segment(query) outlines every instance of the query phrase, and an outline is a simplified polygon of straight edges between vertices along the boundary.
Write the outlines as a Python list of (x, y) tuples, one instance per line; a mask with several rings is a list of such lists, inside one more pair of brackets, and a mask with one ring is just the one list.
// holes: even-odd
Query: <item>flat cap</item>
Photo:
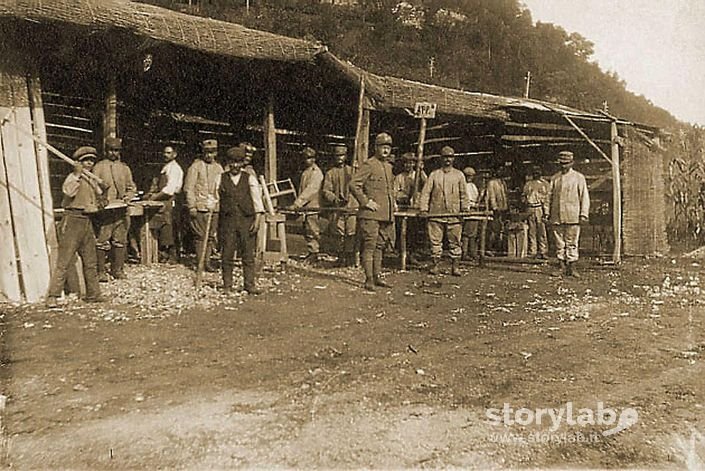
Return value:
[(452, 147), (448, 146), (444, 146), (441, 150), (441, 156), (445, 157), (446, 156), (453, 156), (455, 155), (455, 151)]
[(229, 161), (239, 162), (245, 160), (246, 156), (246, 148), (241, 146), (232, 147), (227, 150), (226, 156)]
[(469, 166), (463, 169), (463, 173), (467, 176), (475, 176), (477, 172), (476, 171), (473, 167)]
[(72, 156), (74, 160), (80, 161), (88, 159), (97, 159), (97, 152), (95, 147), (89, 146), (82, 146), (75, 150)]
[(302, 152), (303, 156), (307, 159), (315, 158), (316, 156), (316, 151), (312, 148), (308, 146), (304, 148)]
[(106, 149), (118, 150), (122, 149), (122, 139), (115, 137), (108, 137), (105, 139), (105, 143)]
[(417, 160), (416, 155), (412, 152), (407, 152), (403, 154), (402, 153), (401, 159), (407, 161), (415, 161)]
[(574, 155), (572, 152), (568, 151), (561, 151), (558, 156), (558, 162), (561, 164), (566, 164), (573, 163), (574, 159)]
[(375, 140), (375, 144), (376, 146), (383, 145), (392, 145), (392, 138), (390, 134), (383, 132), (376, 135)]
[(346, 144), (335, 144), (333, 148), (333, 155), (336, 156), (343, 156), (347, 155), (347, 153), (348, 149)]
[(217, 140), (213, 139), (207, 139), (202, 141), (201, 146), (204, 151), (207, 150), (217, 150), (218, 146), (218, 144)]

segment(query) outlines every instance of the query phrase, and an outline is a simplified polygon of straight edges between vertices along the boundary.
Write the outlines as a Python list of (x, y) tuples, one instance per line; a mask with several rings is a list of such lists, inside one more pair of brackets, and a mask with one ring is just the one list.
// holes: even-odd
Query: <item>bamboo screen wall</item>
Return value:
[(621, 162), (622, 178), (623, 220), (623, 248), (625, 255), (643, 255), (666, 254), (670, 250), (666, 232), (666, 210), (663, 160), (659, 153), (651, 150), (638, 138), (635, 129), (627, 128), (627, 143), (623, 148), (623, 157)]

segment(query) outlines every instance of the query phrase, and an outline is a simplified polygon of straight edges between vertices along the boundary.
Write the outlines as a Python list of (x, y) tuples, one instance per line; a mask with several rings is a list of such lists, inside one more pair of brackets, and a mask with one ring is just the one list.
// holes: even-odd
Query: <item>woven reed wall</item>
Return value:
[(633, 129), (627, 128), (627, 144), (622, 148), (623, 156), (621, 161), (622, 177), (623, 221), (623, 248), (625, 255), (643, 255), (666, 254), (670, 249), (667, 238), (666, 227), (666, 216), (665, 177), (662, 159), (658, 152), (651, 151), (648, 147), (637, 138), (636, 133)]

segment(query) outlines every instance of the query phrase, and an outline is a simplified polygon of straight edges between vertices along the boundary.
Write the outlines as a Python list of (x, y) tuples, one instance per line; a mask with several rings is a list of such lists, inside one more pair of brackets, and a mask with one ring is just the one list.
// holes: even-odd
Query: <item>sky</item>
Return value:
[(598, 62), (603, 70), (615, 71), (626, 83), (629, 90), (638, 94), (642, 94), (655, 104), (669, 111), (678, 119), (695, 124), (705, 125), (705, 0), (522, 0), (531, 12), (533, 20), (559, 25), (569, 32), (577, 32), (594, 43), (595, 54), (592, 59)]

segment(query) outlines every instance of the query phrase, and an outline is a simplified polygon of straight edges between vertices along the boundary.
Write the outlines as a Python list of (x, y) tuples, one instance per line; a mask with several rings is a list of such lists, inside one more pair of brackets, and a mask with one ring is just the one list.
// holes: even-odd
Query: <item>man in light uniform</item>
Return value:
[[(416, 174), (416, 166), (417, 160), (413, 152), (403, 153), (402, 157), (404, 166), (403, 171), (394, 177), (394, 187), (396, 202), (399, 207), (409, 206), (413, 205), (411, 200)], [(422, 170), (420, 174), (419, 189), (422, 189), (427, 179), (426, 173)]]
[(529, 179), (524, 185), (522, 193), (522, 198), (526, 204), (529, 213), (528, 220), (528, 255), (534, 257), (541, 259), (546, 259), (548, 251), (547, 236), (544, 220), (546, 214), (548, 214), (548, 199), (549, 185), (541, 176), (540, 171), (536, 168), (532, 168), (527, 175)]
[(556, 275), (562, 274), (568, 276), (579, 277), (574, 268), (574, 263), (579, 259), (579, 246), (580, 224), (588, 221), (590, 202), (587, 184), (584, 175), (573, 169), (574, 159), (573, 153), (569, 151), (563, 151), (559, 153), (558, 162), (561, 167), (560, 171), (552, 176), (550, 184), (549, 201), (550, 202), (548, 220), (551, 226), (556, 243), (557, 255), (562, 271)]
[[(332, 148), (336, 165), (327, 171), (324, 178), (322, 194), (327, 203), (333, 207), (347, 209), (357, 208), (357, 201), (350, 196), (349, 184), (353, 176), (353, 168), (346, 164), (347, 148), (346, 144), (338, 144)], [(340, 266), (352, 266), (354, 262), (356, 226), (356, 218), (354, 214), (331, 212), (330, 223), (337, 240), (338, 262)]]
[[(302, 174), (299, 187), (299, 194), (291, 207), (295, 210), (320, 207), (320, 195), (323, 182), (323, 174), (316, 162), (316, 151), (310, 147), (305, 147), (302, 152), (305, 159), (306, 168)], [(320, 228), (318, 211), (304, 215), (304, 235), (306, 242), (308, 252), (305, 259), (310, 262), (315, 262), (319, 260), (320, 244)]]

